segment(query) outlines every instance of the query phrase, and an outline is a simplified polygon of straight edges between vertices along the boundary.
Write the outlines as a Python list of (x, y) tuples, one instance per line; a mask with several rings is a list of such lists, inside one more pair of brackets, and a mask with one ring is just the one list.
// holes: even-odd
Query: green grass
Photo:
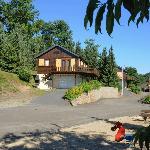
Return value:
[(143, 103), (150, 104), (150, 95), (148, 96), (147, 96), (144, 98)]
[(20, 80), (16, 74), (5, 72), (0, 70), (0, 93), (2, 94), (11, 92), (14, 93), (19, 91), (18, 85), (19, 87), (19, 85), (23, 85), (24, 83), (21, 81)]
[(21, 92), (20, 87), (26, 86), (29, 87), (31, 95), (34, 95), (39, 96), (44, 94), (46, 92), (43, 90), (41, 90), (33, 87), (34, 81), (30, 82), (31, 83), (25, 82), (23, 81), (19, 79), (19, 78), (16, 74), (12, 73), (5, 72), (0, 70), (0, 92), (1, 96), (2, 94), (6, 95), (12, 93), (17, 93)]

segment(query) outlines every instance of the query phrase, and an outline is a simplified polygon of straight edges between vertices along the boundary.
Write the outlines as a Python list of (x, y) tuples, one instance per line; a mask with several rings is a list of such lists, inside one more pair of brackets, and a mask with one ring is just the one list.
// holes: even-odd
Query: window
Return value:
[(44, 59), (39, 59), (39, 66), (44, 66)]
[(49, 66), (49, 60), (45, 60), (45, 66)]

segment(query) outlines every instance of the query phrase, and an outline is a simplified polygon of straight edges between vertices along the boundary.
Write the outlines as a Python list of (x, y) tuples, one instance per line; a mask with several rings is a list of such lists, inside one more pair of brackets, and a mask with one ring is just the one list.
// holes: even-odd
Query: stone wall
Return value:
[(71, 104), (74, 106), (81, 105), (79, 104), (91, 103), (99, 100), (105, 98), (119, 98), (119, 93), (117, 88), (109, 87), (101, 87), (101, 88), (97, 90), (93, 90), (88, 93), (84, 93), (79, 97), (76, 99), (72, 101), (71, 100)]

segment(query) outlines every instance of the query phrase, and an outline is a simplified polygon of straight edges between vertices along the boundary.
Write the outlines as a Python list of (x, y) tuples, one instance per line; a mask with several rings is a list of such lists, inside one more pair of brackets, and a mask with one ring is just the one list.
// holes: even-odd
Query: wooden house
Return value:
[(54, 46), (47, 49), (47, 50), (37, 55), (36, 60), (36, 66), (37, 72), (36, 81), (37, 87), (41, 89), (58, 88), (62, 88), (64, 89), (72, 87), (81, 83), (81, 82), (97, 78), (99, 74), (98, 70), (95, 68), (90, 68), (87, 64), (81, 57), (74, 53), (60, 46)]

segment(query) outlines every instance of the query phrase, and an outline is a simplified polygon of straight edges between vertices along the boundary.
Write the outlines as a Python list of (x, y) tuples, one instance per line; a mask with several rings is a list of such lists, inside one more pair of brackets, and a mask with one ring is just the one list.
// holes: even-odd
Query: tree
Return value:
[(119, 81), (117, 74), (117, 65), (115, 60), (115, 56), (114, 55), (112, 45), (109, 51), (108, 60), (108, 64), (109, 68), (108, 66), (109, 70), (108, 68), (109, 75), (108, 73), (109, 78), (108, 76), (109, 79), (108, 82), (109, 80), (108, 85), (108, 86), (117, 87), (118, 87)]
[(89, 2), (86, 10), (86, 14), (84, 20), (84, 25), (86, 29), (87, 27), (88, 22), (90, 23), (90, 27), (91, 27), (93, 23), (94, 13), (95, 10), (98, 9), (95, 20), (95, 31), (96, 35), (99, 31), (101, 34), (101, 26), (103, 18), (104, 17), (106, 11), (106, 30), (109, 36), (113, 32), (114, 24), (115, 19), (120, 26), (120, 20), (122, 13), (122, 7), (130, 13), (130, 17), (128, 19), (128, 25), (129, 25), (131, 21), (135, 23), (137, 23), (136, 24), (138, 28), (139, 23), (143, 23), (144, 19), (146, 19), (148, 23), (149, 20), (150, 2), (149, 0), (116, 0), (118, 1), (112, 0), (106, 0), (106, 2), (102, 2), (101, 0), (89, 0)]
[(89, 64), (88, 65), (92, 67), (97, 68), (98, 60), (98, 54), (99, 56), (98, 51), (99, 45), (95, 44), (95, 41), (93, 39), (89, 39), (85, 41), (84, 57), (85, 61)]
[(117, 66), (115, 61), (115, 57), (113, 52), (113, 48), (111, 47), (109, 51), (109, 54), (107, 54), (107, 51), (105, 47), (100, 55), (99, 64), (99, 66), (98, 64), (100, 73), (99, 79), (105, 86), (116, 87), (118, 87), (119, 83), (119, 81), (117, 75)]
[(103, 50), (101, 54), (100, 55), (98, 63), (98, 68), (100, 72), (99, 80), (106, 86), (108, 85), (107, 77), (108, 75), (108, 61), (107, 52), (106, 48), (103, 48)]
[(82, 48), (81, 47), (81, 43), (78, 41), (75, 45), (75, 53), (81, 57), (83, 57), (84, 54), (82, 53), (84, 53)]
[(125, 70), (126, 74), (127, 72), (128, 77), (129, 77), (133, 80), (127, 80), (127, 82), (128, 86), (133, 85), (135, 85), (136, 86), (140, 84), (138, 73), (136, 68), (132, 67), (126, 67)]
[(53, 45), (60, 45), (66, 48), (71, 50), (74, 49), (74, 44), (72, 36), (72, 31), (71, 31), (69, 26), (65, 21), (61, 20), (57, 20), (57, 21), (46, 23), (44, 25), (42, 29), (42, 32), (41, 33), (43, 37), (45, 44), (46, 42), (46, 47), (49, 47)]
[(16, 73), (18, 68), (22, 66), (28, 66), (28, 68), (32, 68), (33, 66), (32, 60), (33, 58), (31, 48), (29, 43), (30, 39), (29, 40), (28, 34), (24, 34), (21, 29), (20, 26), (16, 26), (12, 31), (11, 33), (2, 33), (0, 36), (2, 37), (1, 58), (1, 62), (0, 67), (3, 68), (1, 69), (9, 72), (13, 72)]
[(29, 31), (31, 27), (31, 26), (37, 17), (38, 15), (38, 11), (34, 9), (34, 7), (32, 3), (32, 0), (12, 0), (9, 2), (4, 0), (0, 0), (0, 10), (1, 8), (0, 17), (0, 21), (4, 24), (7, 31), (14, 29), (16, 23), (21, 25), (25, 25), (26, 26)]
[(22, 25), (16, 23), (13, 29), (9, 32), (5, 32), (2, 23), (0, 26), (0, 50), (1, 48), (0, 55), (1, 60), (0, 64), (0, 68), (5, 71), (17, 73), (18, 69), (22, 67), (26, 67), (31, 70), (33, 70), (35, 65), (35, 57), (39, 52), (39, 51), (45, 47), (45, 45), (41, 36), (31, 37), (31, 36), (26, 29), (26, 27)]

